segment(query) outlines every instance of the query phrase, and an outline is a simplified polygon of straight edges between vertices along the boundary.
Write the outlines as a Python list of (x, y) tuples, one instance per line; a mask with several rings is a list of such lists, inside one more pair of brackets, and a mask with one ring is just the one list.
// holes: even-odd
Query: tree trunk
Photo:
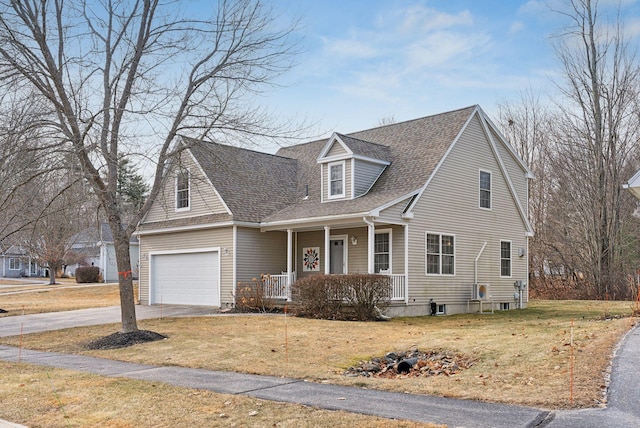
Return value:
[(114, 242), (117, 266), (121, 309), (122, 333), (126, 333), (138, 331), (135, 309), (135, 301), (134, 297), (130, 253), (129, 237), (117, 220), (109, 222)]

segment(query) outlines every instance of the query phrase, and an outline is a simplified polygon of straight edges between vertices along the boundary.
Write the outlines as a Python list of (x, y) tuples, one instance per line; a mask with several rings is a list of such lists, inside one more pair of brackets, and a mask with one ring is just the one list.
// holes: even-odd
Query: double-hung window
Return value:
[(20, 270), (21, 268), (21, 262), (19, 258), (10, 258), (9, 261), (9, 270)]
[(329, 198), (341, 198), (345, 196), (345, 164), (343, 160), (339, 162), (335, 162), (328, 165), (328, 182)]
[(511, 247), (511, 241), (500, 241), (500, 275), (504, 277), (510, 277), (511, 275), (512, 260)]
[(186, 170), (181, 170), (178, 174), (176, 178), (176, 210), (188, 210), (190, 206), (190, 181), (189, 172)]
[(453, 235), (449, 235), (432, 233), (426, 233), (426, 274), (431, 275), (455, 275), (455, 240)]
[(374, 248), (374, 272), (378, 273), (382, 270), (390, 270), (390, 257), (391, 253), (390, 234), (391, 233), (386, 232), (382, 233), (375, 233)]
[(487, 209), (491, 209), (491, 188), (492, 186), (491, 173), (487, 171), (480, 170), (479, 175), (479, 204), (480, 208)]

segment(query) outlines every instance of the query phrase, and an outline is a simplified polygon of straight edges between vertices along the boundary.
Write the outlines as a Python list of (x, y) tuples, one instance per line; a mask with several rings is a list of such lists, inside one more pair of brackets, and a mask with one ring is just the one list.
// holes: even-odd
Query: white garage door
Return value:
[(220, 306), (220, 297), (218, 280), (219, 276), (219, 252), (210, 251), (206, 252), (151, 255), (150, 267), (151, 281), (151, 304), (173, 304), (211, 306)]

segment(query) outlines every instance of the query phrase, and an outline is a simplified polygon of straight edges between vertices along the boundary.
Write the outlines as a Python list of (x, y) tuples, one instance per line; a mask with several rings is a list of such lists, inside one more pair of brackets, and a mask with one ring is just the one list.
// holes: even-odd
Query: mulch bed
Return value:
[(162, 340), (166, 339), (168, 337), (161, 334), (146, 330), (137, 330), (139, 331), (125, 333), (119, 332), (101, 338), (88, 343), (86, 347), (91, 350), (102, 350), (123, 348), (138, 344)]
[(423, 377), (444, 375), (449, 377), (473, 366), (477, 360), (466, 355), (445, 350), (420, 351), (416, 349), (398, 352), (390, 352), (381, 357), (375, 357), (367, 361), (361, 361), (357, 366), (351, 367), (344, 372), (344, 376), (355, 377), (401, 378), (414, 377)]

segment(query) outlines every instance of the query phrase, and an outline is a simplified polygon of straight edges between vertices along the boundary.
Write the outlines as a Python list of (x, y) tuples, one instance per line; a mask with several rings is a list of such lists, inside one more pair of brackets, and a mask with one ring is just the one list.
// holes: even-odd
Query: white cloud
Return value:
[(525, 24), (521, 21), (513, 21), (510, 26), (509, 31), (510, 34), (516, 34), (521, 32), (526, 28)]
[(417, 32), (421, 33), (452, 28), (462, 26), (470, 26), (474, 23), (472, 15), (468, 10), (464, 10), (456, 14), (452, 14), (441, 12), (431, 8), (427, 8), (418, 5), (406, 9), (400, 12), (402, 19), (398, 28), (401, 32), (414, 34)]
[(376, 56), (378, 53), (378, 49), (370, 43), (364, 40), (358, 40), (353, 38), (347, 39), (331, 39), (324, 37), (323, 41), (325, 44), (325, 52), (331, 56), (344, 57), (356, 59), (369, 58)]

